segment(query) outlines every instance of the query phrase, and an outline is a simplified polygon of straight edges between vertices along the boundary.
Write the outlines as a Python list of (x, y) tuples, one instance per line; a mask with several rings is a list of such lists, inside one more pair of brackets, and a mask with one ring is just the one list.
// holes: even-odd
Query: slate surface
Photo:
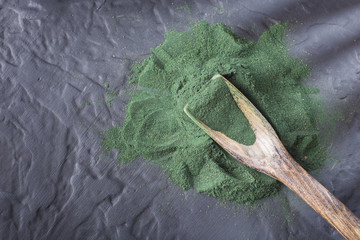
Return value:
[(306, 84), (318, 87), (326, 106), (339, 114), (344, 120), (337, 122), (335, 131), (331, 136), (330, 155), (339, 160), (330, 162), (315, 177), (360, 217), (360, 112), (360, 1), (254, 0), (235, 1), (231, 0), (167, 1), (117, 0), (74, 1), (66, 0), (0, 0), (0, 239), (341, 239), (340, 235), (294, 194), (284, 187), (280, 194), (251, 209), (241, 206), (232, 207), (229, 203), (220, 204), (217, 200), (192, 191), (184, 192), (169, 181), (159, 168), (140, 159), (129, 165), (121, 166), (116, 165), (116, 152), (105, 156), (101, 147), (101, 135), (103, 131), (124, 120), (124, 109), (127, 102), (127, 79), (132, 63), (149, 56), (150, 48), (162, 43), (164, 33), (170, 29), (184, 30), (202, 18), (214, 23), (221, 21), (231, 26), (237, 33), (254, 40), (273, 23), (288, 21), (294, 29), (287, 38), (293, 54), (302, 58), (314, 68)]

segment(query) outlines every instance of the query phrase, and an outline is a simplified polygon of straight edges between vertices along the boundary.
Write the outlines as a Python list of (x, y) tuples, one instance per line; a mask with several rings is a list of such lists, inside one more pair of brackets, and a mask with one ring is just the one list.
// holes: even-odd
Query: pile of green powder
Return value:
[(152, 55), (133, 68), (131, 82), (137, 86), (137, 91), (133, 94), (127, 107), (125, 124), (108, 130), (105, 135), (104, 145), (107, 150), (120, 149), (120, 163), (127, 163), (140, 156), (149, 161), (159, 164), (177, 185), (186, 190), (194, 188), (199, 192), (225, 200), (250, 204), (260, 199), (277, 193), (281, 184), (265, 175), (240, 164), (205, 134), (183, 111), (184, 106), (189, 102), (189, 108), (194, 115), (212, 128), (223, 132), (233, 139), (248, 145), (256, 140), (247, 120), (234, 102), (227, 88), (220, 79), (210, 80), (217, 73), (225, 76), (250, 99), (274, 127), (285, 146), (296, 160), (309, 171), (320, 167), (326, 156), (319, 143), (318, 128), (318, 110), (310, 97), (315, 90), (300, 84), (310, 73), (310, 68), (299, 60), (289, 56), (283, 38), (286, 29), (286, 25), (274, 25), (263, 34), (257, 42), (248, 41), (236, 35), (224, 24), (211, 25), (206, 22), (201, 22), (184, 32), (171, 31), (166, 34), (164, 43), (152, 50)]

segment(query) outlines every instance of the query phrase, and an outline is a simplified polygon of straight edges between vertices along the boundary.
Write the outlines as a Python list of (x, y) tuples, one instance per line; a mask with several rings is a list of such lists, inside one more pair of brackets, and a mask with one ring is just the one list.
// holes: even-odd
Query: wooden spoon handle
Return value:
[[(231, 139), (224, 134), (210, 128), (201, 121), (195, 118), (190, 112), (186, 106), (184, 109), (185, 113), (200, 127), (222, 147), (236, 159), (242, 163), (248, 166), (266, 174), (282, 182), (292, 190), (342, 234), (344, 238), (351, 240), (360, 240), (360, 220), (342, 203), (323, 186), (303, 169), (290, 155), (280, 141), (272, 134), (266, 137), (256, 138), (262, 141), (257, 141), (251, 146), (247, 146), (239, 143)], [(276, 154), (270, 154), (271, 149), (275, 149)], [(261, 135), (261, 130), (258, 128), (256, 133)], [(264, 134), (272, 132), (265, 131)]]
[(236, 103), (249, 121), (251, 127), (254, 131), (256, 138), (255, 144), (249, 146), (239, 143), (220, 132), (212, 129), (192, 115), (186, 104), (184, 111), (190, 118), (224, 149), (240, 162), (248, 166), (266, 174), (282, 182), (297, 194), (335, 228), (347, 239), (352, 240), (360, 240), (360, 220), (342, 203), (317, 181), (312, 177), (292, 158), (283, 145), (272, 127), (268, 122), (256, 108), (239, 90), (221, 75), (215, 75), (211, 80), (221, 79), (226, 83)]
[(293, 160), (289, 154), (287, 154), (286, 159), (280, 160), (285, 165), (281, 171), (276, 174), (276, 178), (286, 185), (298, 195), (343, 235), (344, 238), (353, 240), (360, 239), (360, 220), (341, 202), (316, 180), (303, 169), (298, 163)]

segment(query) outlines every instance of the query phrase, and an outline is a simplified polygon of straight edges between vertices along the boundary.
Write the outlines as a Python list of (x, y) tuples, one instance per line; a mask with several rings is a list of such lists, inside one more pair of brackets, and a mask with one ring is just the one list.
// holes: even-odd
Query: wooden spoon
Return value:
[(333, 226), (344, 238), (353, 240), (360, 239), (360, 220), (341, 202), (316, 180), (293, 159), (281, 142), (273, 128), (269, 123), (256, 108), (237, 88), (221, 75), (216, 75), (211, 79), (221, 78), (225, 81), (233, 98), (248, 120), (256, 136), (256, 140), (254, 144), (250, 146), (241, 144), (235, 141), (218, 131), (213, 130), (195, 117), (191, 113), (186, 105), (183, 111), (216, 142), (236, 159), (242, 163), (250, 167), (268, 175), (278, 180), (283, 183), (291, 189)]

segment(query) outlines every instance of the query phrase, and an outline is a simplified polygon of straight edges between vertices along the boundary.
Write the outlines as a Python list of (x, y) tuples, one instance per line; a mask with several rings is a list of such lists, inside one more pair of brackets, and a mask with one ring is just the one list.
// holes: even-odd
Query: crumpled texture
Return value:
[[(273, 23), (288, 21), (294, 30), (287, 36), (292, 54), (303, 59), (312, 66), (312, 74), (306, 84), (318, 87), (327, 107), (337, 113), (339, 118), (331, 139), (330, 155), (338, 160), (330, 161), (315, 177), (360, 217), (360, 193), (358, 189), (360, 181), (359, 147), (360, 141), (360, 119), (359, 115), (360, 91), (359, 1), (275, 1), (222, 1), (218, 0), (182, 1), (157, 1), (95, 0), (91, 1), (3, 0), (0, 4), (0, 230), (0, 239), (232, 239), (342, 239), (335, 230), (293, 193), (285, 188), (278, 197), (266, 200), (258, 207), (251, 209), (241, 206), (232, 207), (225, 203), (220, 205), (217, 200), (191, 191), (184, 192), (167, 180), (160, 169), (139, 159), (133, 165), (117, 166), (115, 153), (104, 156), (101, 135), (106, 129), (124, 120), (129, 88), (126, 82), (132, 65), (150, 54), (149, 49), (163, 42), (163, 34), (171, 29), (184, 30), (199, 19), (214, 23), (222, 21), (237, 33), (254, 40)], [(331, 127), (324, 125), (325, 130)]]

